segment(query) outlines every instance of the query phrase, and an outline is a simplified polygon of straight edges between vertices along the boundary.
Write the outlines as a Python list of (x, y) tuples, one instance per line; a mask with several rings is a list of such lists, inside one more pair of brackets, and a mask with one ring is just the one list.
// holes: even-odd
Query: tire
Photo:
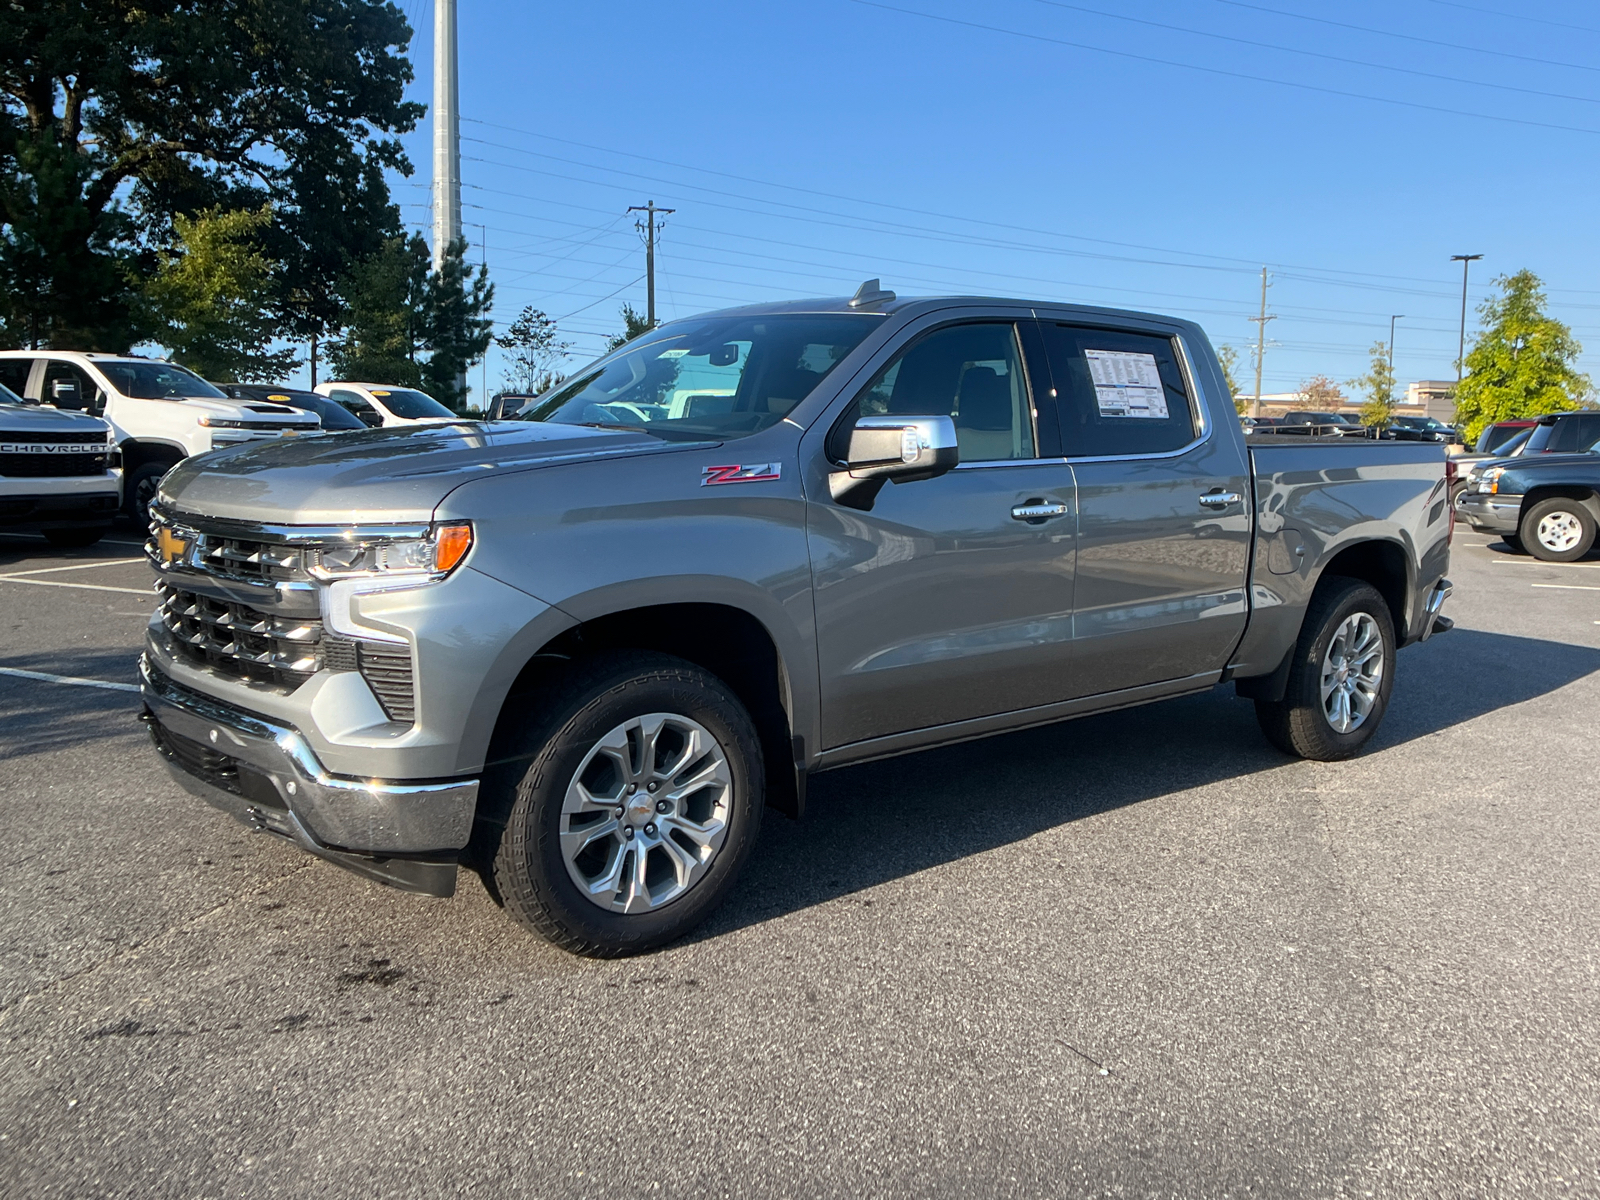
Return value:
[(148, 526), (149, 522), (148, 506), (155, 498), (160, 479), (177, 464), (168, 462), (152, 462), (143, 464), (126, 477), (124, 485), (126, 512), (137, 523), (142, 533)]
[(1568, 562), (1582, 558), (1594, 545), (1597, 529), (1595, 518), (1581, 502), (1566, 497), (1554, 497), (1536, 503), (1523, 516), (1520, 527), (1521, 541), (1528, 552), (1541, 561)]
[(492, 866), (495, 889), (515, 920), (569, 952), (602, 959), (642, 953), (678, 939), (702, 922), (721, 902), (756, 843), (764, 800), (764, 770), (758, 734), (745, 708), (721, 680), (687, 661), (656, 653), (616, 651), (575, 667), (518, 738), (529, 761), (518, 777)]
[[(1284, 698), (1280, 701), (1256, 700), (1257, 721), (1270, 741), (1287, 754), (1318, 761), (1335, 761), (1355, 756), (1375, 733), (1385, 713), (1393, 685), (1396, 644), (1393, 622), (1387, 605), (1375, 588), (1358, 580), (1335, 577), (1325, 580), (1311, 600), (1295, 649)], [(1344, 633), (1346, 649), (1352, 635), (1359, 650), (1374, 632), (1379, 639), (1375, 660), (1367, 659), (1367, 671), (1344, 677), (1335, 675), (1337, 690), (1325, 705), (1322, 693), (1325, 673), (1339, 666), (1343, 658), (1333, 644)], [(1330, 707), (1338, 714), (1338, 692), (1344, 692), (1347, 718), (1357, 718), (1348, 728), (1340, 729), (1330, 716)]]
[(109, 527), (103, 526), (47, 529), (42, 531), (44, 536), (51, 546), (59, 548), (85, 548), (99, 542)]

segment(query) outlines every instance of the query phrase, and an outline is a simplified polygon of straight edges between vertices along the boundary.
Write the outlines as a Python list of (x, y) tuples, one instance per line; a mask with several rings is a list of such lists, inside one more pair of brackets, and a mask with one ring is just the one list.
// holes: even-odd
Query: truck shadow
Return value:
[[(118, 735), (144, 734), (136, 719), (142, 705), (137, 693), (55, 683), (0, 673), (0, 761), (75, 748)], [(126, 648), (0, 655), (0, 667), (127, 684), (135, 684), (137, 653)]]
[[(1160, 796), (1290, 765), (1295, 762), (1269, 745), (1258, 731), (1251, 703), (1233, 698), (1231, 685), (1214, 692), (824, 773), (812, 780), (806, 818), (797, 824), (768, 812), (760, 842), (734, 893), (695, 939), (716, 936), (1014, 842), (1051, 828)], [(1460, 629), (1402, 653), (1389, 715), (1368, 753), (1387, 749), (1549, 693), (1600, 669), (1600, 650), (1552, 641)]]

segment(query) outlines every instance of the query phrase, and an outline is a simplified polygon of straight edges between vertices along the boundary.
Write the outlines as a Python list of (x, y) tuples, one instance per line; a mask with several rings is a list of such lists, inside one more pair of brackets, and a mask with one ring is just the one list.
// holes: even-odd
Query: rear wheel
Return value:
[(759, 740), (749, 714), (721, 680), (689, 662), (659, 654), (634, 652), (606, 655), (576, 669), (523, 734), (529, 764), (521, 774), (493, 863), (494, 882), (508, 910), (518, 921), (568, 951), (596, 957), (615, 957), (650, 950), (682, 936), (706, 918), (724, 898), (755, 842), (763, 806), (764, 774)]
[(1583, 504), (1576, 500), (1564, 497), (1553, 497), (1533, 505), (1522, 518), (1520, 529), (1521, 540), (1529, 553), (1544, 561), (1568, 562), (1581, 558), (1594, 546), (1597, 528), (1595, 518)]
[(99, 541), (108, 530), (106, 525), (87, 527), (46, 529), (42, 533), (51, 546), (61, 548), (83, 548), (93, 545)]
[(1280, 701), (1256, 701), (1257, 718), (1267, 738), (1288, 754), (1320, 761), (1334, 761), (1358, 754), (1380, 725), (1392, 690), (1396, 639), (1387, 604), (1375, 588), (1358, 580), (1333, 578), (1326, 581), (1312, 599), (1295, 650), (1284, 698)]

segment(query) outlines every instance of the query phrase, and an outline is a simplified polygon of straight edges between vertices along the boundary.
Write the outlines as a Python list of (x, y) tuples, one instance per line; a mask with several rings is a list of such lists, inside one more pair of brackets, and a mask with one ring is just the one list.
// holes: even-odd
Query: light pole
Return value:
[(1394, 346), (1395, 342), (1395, 324), (1397, 320), (1403, 318), (1405, 314), (1391, 315), (1391, 328), (1388, 346), (1389, 368), (1389, 381), (1388, 402), (1392, 405), (1394, 400), (1395, 364)]
[(1468, 275), (1470, 262), (1482, 259), (1482, 254), (1452, 255), (1450, 261), (1461, 261), (1463, 268), (1463, 281), (1460, 332), (1458, 344), (1458, 365), (1457, 392), (1462, 381), (1464, 372), (1464, 336), (1467, 305)]

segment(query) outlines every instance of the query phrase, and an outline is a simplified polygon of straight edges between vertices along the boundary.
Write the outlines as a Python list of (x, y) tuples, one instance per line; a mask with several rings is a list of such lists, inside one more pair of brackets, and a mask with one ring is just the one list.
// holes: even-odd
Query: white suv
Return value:
[(371, 427), (445, 423), (464, 419), (427, 394), (415, 389), (378, 384), (341, 382), (319, 384), (315, 391), (343, 406)]
[(108, 354), (43, 350), (35, 351), (0, 351), (0, 382), (31, 403), (88, 412), (109, 422), (121, 451), (124, 474), (123, 500), (131, 516), (140, 522), (162, 476), (182, 458), (239, 443), (314, 431), (321, 426), (315, 414), (284, 405), (234, 400), (184, 368), (161, 360)]

